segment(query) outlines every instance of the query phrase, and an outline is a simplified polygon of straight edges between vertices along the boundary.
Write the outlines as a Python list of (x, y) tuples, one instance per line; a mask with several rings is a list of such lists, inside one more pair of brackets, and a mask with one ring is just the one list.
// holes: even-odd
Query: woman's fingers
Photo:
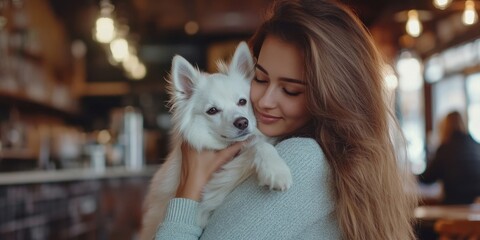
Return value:
[(233, 144), (222, 150), (218, 152), (219, 155), (218, 160), (215, 164), (215, 170), (219, 170), (222, 166), (234, 158), (240, 151), (244, 144), (244, 142), (237, 142)]
[(245, 142), (238, 142), (224, 149), (218, 151), (210, 150), (206, 150), (198, 151), (193, 148), (187, 143), (183, 142), (181, 146), (182, 158), (182, 170), (180, 184), (177, 190), (177, 197), (189, 198), (197, 201), (200, 199), (202, 190), (204, 186), (212, 176), (212, 174), (222, 167), (226, 163), (238, 154)]
[(225, 162), (232, 159), (236, 155), (239, 153), (244, 143), (245, 142), (237, 142), (229, 146), (223, 150), (221, 151), (225, 159), (224, 160)]
[(207, 169), (212, 169), (209, 171), (216, 171), (223, 165), (232, 159), (238, 154), (245, 143), (245, 141), (241, 142), (237, 142), (231, 145), (224, 149), (216, 151), (210, 150), (204, 150), (199, 152), (194, 149), (187, 143), (183, 141), (181, 148), (184, 162), (182, 165), (190, 165), (193, 167), (204, 166), (200, 168)]

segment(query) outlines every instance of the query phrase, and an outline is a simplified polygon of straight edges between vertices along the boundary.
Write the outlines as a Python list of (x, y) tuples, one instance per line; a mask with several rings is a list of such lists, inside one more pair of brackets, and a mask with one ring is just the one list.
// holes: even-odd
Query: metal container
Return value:
[(127, 168), (136, 170), (138, 169), (142, 169), (145, 163), (144, 154), (144, 140), (143, 117), (141, 113), (138, 109), (129, 106), (125, 108), (123, 119), (123, 137), (125, 149), (124, 162)]

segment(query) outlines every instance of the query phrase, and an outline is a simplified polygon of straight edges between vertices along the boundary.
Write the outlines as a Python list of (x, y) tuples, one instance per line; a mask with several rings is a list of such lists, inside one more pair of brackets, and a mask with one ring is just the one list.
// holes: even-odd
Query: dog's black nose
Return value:
[(237, 118), (234, 123), (233, 123), (235, 127), (241, 130), (243, 130), (247, 128), (248, 126), (248, 119), (247, 119), (244, 117), (239, 117), (241, 118)]

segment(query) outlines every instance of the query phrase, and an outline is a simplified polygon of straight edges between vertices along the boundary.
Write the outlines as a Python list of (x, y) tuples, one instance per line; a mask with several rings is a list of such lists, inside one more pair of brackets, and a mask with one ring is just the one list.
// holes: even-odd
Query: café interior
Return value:
[[(219, 59), (229, 60), (238, 42), (249, 39), (265, 17), (265, 10), (272, 0), (215, 1), (209, 0), (82, 0), (76, 1), (54, 0), (0, 0), (0, 239), (137, 239), (141, 227), (142, 205), (151, 177), (163, 162), (169, 150), (171, 122), (166, 85), (173, 55), (181, 55), (205, 71), (216, 72), (215, 62)], [(370, 32), (377, 47), (386, 61), (384, 68), (385, 83), (394, 100), (395, 112), (405, 139), (409, 170), (415, 175), (423, 174), (440, 143), (438, 128), (443, 117), (454, 110), (461, 113), (469, 135), (480, 143), (480, 25), (478, 21), (480, 0), (340, 0), (352, 8)], [(480, 198), (474, 203), (447, 206), (442, 203), (442, 181), (429, 185), (418, 182), (421, 201), (415, 210), (417, 239), (480, 239)]]

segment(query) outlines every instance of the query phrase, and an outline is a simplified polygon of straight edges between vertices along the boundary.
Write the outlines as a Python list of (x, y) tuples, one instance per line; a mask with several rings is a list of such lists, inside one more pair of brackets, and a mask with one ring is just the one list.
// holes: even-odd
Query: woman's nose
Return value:
[(274, 108), (276, 104), (275, 93), (274, 88), (270, 87), (268, 88), (267, 88), (261, 97), (259, 101), (259, 107), (264, 108)]

